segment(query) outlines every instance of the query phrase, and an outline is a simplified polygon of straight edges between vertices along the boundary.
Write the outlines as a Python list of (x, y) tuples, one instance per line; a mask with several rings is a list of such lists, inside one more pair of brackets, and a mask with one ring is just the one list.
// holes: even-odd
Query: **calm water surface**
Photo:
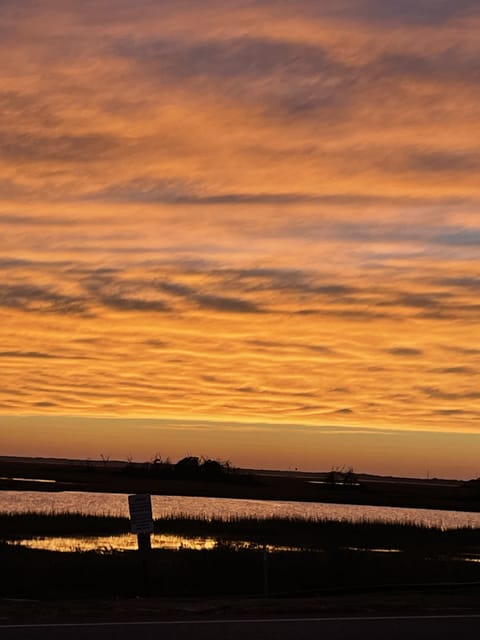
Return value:
[[(174, 496), (152, 496), (153, 513), (155, 518), (172, 515), (182, 515), (213, 518), (254, 517), (258, 518), (279, 517), (295, 517), (307, 519), (327, 519), (357, 521), (411, 522), (427, 526), (435, 526), (447, 529), (465, 527), (480, 528), (480, 513), (356, 505), (279, 501), (265, 501), (237, 499)], [(8, 512), (19, 513), (31, 511), (46, 513), (67, 512), (77, 512), (96, 515), (114, 515), (128, 517), (127, 494), (76, 492), (54, 492), (0, 491), (0, 512)]]
[[(85, 551), (94, 551), (102, 553), (108, 553), (112, 551), (126, 551), (138, 549), (137, 536), (132, 534), (121, 534), (108, 536), (87, 536), (37, 537), (18, 540), (9, 540), (7, 544), (35, 549), (66, 552)], [(217, 543), (216, 538), (206, 537), (192, 537), (158, 534), (152, 534), (151, 539), (152, 548), (175, 550), (183, 549), (204, 550), (213, 549)]]
[[(98, 553), (105, 553), (136, 550), (138, 546), (137, 537), (132, 534), (121, 534), (112, 536), (100, 536), (40, 537), (6, 540), (7, 544), (14, 546), (20, 546), (35, 549), (54, 551), (59, 552), (94, 551)], [(212, 550), (223, 543), (219, 539), (211, 537), (192, 537), (167, 534), (151, 534), (151, 544), (153, 549), (178, 550), (182, 549), (195, 550)], [(297, 547), (274, 545), (260, 545), (247, 541), (230, 541), (229, 547), (239, 549), (265, 549), (271, 553), (283, 551), (302, 551), (302, 547)]]

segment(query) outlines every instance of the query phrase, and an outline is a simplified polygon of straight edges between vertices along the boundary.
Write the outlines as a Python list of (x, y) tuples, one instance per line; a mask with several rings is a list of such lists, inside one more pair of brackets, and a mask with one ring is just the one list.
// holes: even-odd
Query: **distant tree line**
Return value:
[(132, 475), (163, 478), (193, 480), (222, 481), (247, 481), (251, 480), (249, 475), (233, 467), (229, 461), (223, 461), (206, 457), (199, 457), (190, 455), (182, 458), (175, 463), (171, 462), (169, 458), (163, 459), (157, 452), (151, 461), (143, 463), (136, 463), (131, 460), (127, 462), (122, 471)]
[(359, 483), (357, 475), (352, 468), (336, 467), (330, 470), (325, 476), (325, 483), (333, 487), (334, 486), (342, 485), (353, 486), (359, 486)]

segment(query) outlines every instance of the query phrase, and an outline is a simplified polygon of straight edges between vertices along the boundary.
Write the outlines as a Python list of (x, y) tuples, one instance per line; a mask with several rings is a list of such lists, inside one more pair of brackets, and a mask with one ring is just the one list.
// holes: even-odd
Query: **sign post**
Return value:
[(137, 534), (139, 549), (151, 548), (150, 536), (153, 532), (153, 522), (152, 511), (151, 496), (147, 494), (139, 494), (135, 495), (130, 495), (128, 498), (131, 523), (131, 532)]
[(151, 496), (147, 494), (139, 494), (135, 495), (130, 495), (128, 499), (132, 533), (137, 534), (138, 548), (141, 560), (145, 590), (148, 594), (150, 581), (149, 578), (148, 556), (151, 549), (151, 535), (154, 529), (152, 511)]
[(263, 585), (264, 595), (266, 598), (269, 594), (269, 587), (268, 564), (268, 549), (266, 543), (263, 546)]

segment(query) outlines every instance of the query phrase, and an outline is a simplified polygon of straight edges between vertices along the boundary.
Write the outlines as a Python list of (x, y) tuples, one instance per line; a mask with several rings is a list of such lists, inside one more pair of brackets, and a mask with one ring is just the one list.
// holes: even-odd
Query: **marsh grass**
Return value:
[(342, 520), (288, 518), (231, 518), (227, 520), (200, 518), (185, 516), (168, 516), (156, 521), (155, 526), (158, 532), (221, 538), (227, 540), (246, 540), (262, 544), (273, 544), (326, 550), (344, 547), (371, 548), (394, 548), (409, 549), (438, 547), (444, 549), (475, 546), (480, 544), (480, 530), (471, 528), (451, 529), (447, 530), (437, 527), (428, 527), (410, 522), (397, 524), (388, 522), (366, 520), (357, 522)]
[[(445, 530), (437, 527), (427, 527), (413, 523), (390, 523), (378, 521), (366, 521), (354, 522), (338, 520), (319, 520), (295, 518), (232, 518), (228, 519), (196, 517), (182, 515), (159, 518), (154, 523), (156, 533), (170, 534), (188, 537), (212, 537), (222, 541), (224, 546), (237, 541), (247, 541), (261, 546), (265, 544), (328, 551), (345, 548), (370, 549), (376, 548), (389, 549), (399, 549), (413, 553), (457, 553), (475, 551), (480, 545), (480, 530), (472, 528), (449, 529)], [(128, 518), (106, 515), (93, 515), (65, 512), (47, 514), (28, 512), (24, 513), (0, 513), (0, 541), (35, 537), (64, 536), (99, 536), (118, 535), (131, 531)]]
[[(144, 576), (137, 552), (62, 552), (34, 550), (7, 544), (8, 540), (44, 536), (85, 536), (116, 535), (130, 531), (128, 518), (66, 513), (44, 514), (0, 514), (0, 561), (4, 578), (0, 583), (0, 597), (39, 598), (117, 596), (133, 596), (147, 592), (156, 595), (229, 596), (262, 594), (263, 586), (263, 545), (289, 546), (304, 549), (296, 552), (281, 551), (267, 555), (270, 591), (279, 594), (297, 594), (345, 589), (368, 588), (375, 585), (392, 585), (480, 581), (480, 564), (459, 561), (462, 555), (479, 551), (480, 531), (475, 529), (445, 530), (421, 526), (413, 523), (355, 522), (285, 518), (233, 518), (226, 520), (182, 516), (161, 518), (155, 521), (156, 532), (191, 537), (215, 537), (220, 543), (211, 550), (194, 551), (183, 549), (176, 551), (154, 549), (148, 556), (148, 581)], [(380, 549), (400, 549), (399, 553), (380, 553), (367, 550)], [(235, 545), (236, 541), (247, 541), (254, 544), (250, 549)]]

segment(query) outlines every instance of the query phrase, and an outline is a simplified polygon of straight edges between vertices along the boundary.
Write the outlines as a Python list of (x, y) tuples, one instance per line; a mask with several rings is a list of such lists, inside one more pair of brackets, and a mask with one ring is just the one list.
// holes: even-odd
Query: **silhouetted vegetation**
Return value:
[(224, 540), (253, 542), (260, 546), (264, 544), (321, 550), (349, 547), (370, 549), (375, 548), (398, 549), (405, 550), (412, 549), (429, 550), (437, 552), (468, 551), (480, 549), (480, 531), (472, 528), (465, 528), (444, 530), (440, 528), (426, 527), (412, 523), (398, 524), (379, 522), (354, 522), (322, 519), (318, 520), (306, 520), (298, 518), (231, 518), (227, 520), (170, 516), (155, 521), (155, 531), (159, 533), (170, 533), (178, 535), (212, 537)]
[(357, 476), (352, 467), (347, 468), (341, 467), (335, 467), (325, 474), (325, 483), (332, 487), (341, 486), (361, 486)]
[(205, 457), (187, 456), (174, 463), (168, 459), (164, 460), (157, 452), (150, 462), (140, 463), (129, 462), (124, 466), (117, 467), (117, 473), (131, 476), (162, 479), (234, 483), (251, 483), (255, 480), (252, 475), (241, 471), (233, 467), (229, 461), (222, 461)]
[[(257, 595), (263, 592), (263, 550), (232, 549), (226, 544), (210, 551), (174, 551), (152, 550), (149, 559), (149, 580), (145, 586), (137, 552), (99, 554), (94, 552), (63, 553), (32, 550), (0, 544), (0, 559), (3, 574), (9, 578), (0, 584), (0, 597), (37, 598), (119, 596), (133, 596), (146, 592), (153, 595), (177, 596), (238, 595)], [(477, 581), (479, 576), (478, 565), (451, 558), (418, 552), (390, 554), (337, 549), (329, 552), (304, 551), (295, 553), (283, 552), (268, 555), (270, 593), (276, 594), (292, 594), (330, 592), (340, 589), (370, 588), (374, 585), (394, 585)]]
[[(444, 529), (418, 525), (413, 523), (355, 522), (322, 519), (278, 518), (272, 517), (263, 519), (251, 517), (226, 519), (185, 516), (167, 516), (154, 520), (155, 533), (172, 534), (188, 537), (206, 537), (215, 538), (225, 543), (243, 541), (261, 546), (265, 544), (325, 551), (349, 547), (369, 549), (376, 548), (399, 549), (403, 551), (414, 550), (436, 553), (467, 553), (480, 551), (480, 530), (472, 528)], [(129, 518), (87, 515), (78, 513), (40, 514), (34, 513), (0, 514), (0, 540), (29, 538), (37, 536), (96, 536), (122, 534), (130, 531)]]
[(130, 531), (129, 519), (120, 517), (105, 515), (101, 516), (67, 512), (47, 514), (28, 512), (23, 513), (0, 513), (0, 539), (16, 539), (46, 536), (96, 536), (122, 534)]
[[(149, 592), (159, 595), (255, 595), (262, 591), (264, 546), (278, 550), (268, 554), (269, 585), (273, 593), (300, 593), (362, 588), (380, 584), (472, 582), (480, 579), (479, 563), (465, 561), (466, 556), (474, 558), (480, 553), (480, 531), (470, 528), (446, 530), (410, 524), (395, 524), (379, 522), (353, 522), (288, 518), (232, 518), (228, 520), (185, 517), (163, 517), (155, 521), (155, 532), (190, 537), (215, 537), (218, 543), (211, 551), (171, 551), (155, 549), (149, 554)], [(0, 584), (0, 597), (61, 597), (132, 596), (145, 590), (138, 553), (129, 551), (69, 552), (40, 551), (9, 545), (7, 541), (39, 536), (78, 536), (119, 534), (129, 532), (129, 520), (125, 518), (64, 513), (60, 515), (27, 513), (23, 514), (0, 514), (0, 560), (3, 575), (9, 577)]]

